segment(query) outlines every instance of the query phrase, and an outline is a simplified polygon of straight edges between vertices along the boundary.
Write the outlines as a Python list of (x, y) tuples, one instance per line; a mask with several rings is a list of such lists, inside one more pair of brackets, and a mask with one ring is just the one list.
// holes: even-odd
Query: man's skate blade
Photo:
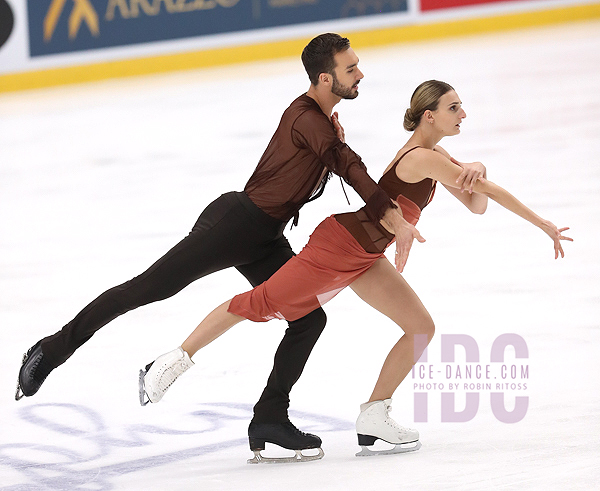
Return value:
[[(24, 394), (21, 388), (20, 381), (20, 376), (21, 370), (19, 370), (19, 374), (18, 374), (16, 391), (15, 396), (15, 400), (18, 401), (24, 397)], [(27, 355), (26, 352), (23, 356), (22, 363), (21, 367), (22, 367), (27, 359)]]
[(248, 464), (260, 464), (264, 463), (269, 464), (294, 463), (301, 462), (306, 462), (323, 459), (324, 453), (321, 448), (317, 448), (318, 454), (316, 455), (304, 455), (301, 450), (295, 450), (296, 455), (292, 457), (265, 457), (261, 455), (260, 450), (254, 450), (254, 458), (246, 460)]
[(384, 455), (388, 455), (404, 453), (413, 452), (419, 450), (422, 446), (420, 440), (415, 442), (400, 444), (395, 445), (393, 448), (385, 450), (372, 450), (366, 446), (361, 446), (362, 450), (354, 455), (358, 456), (367, 456)]
[(17, 382), (17, 386), (15, 396), (15, 400), (18, 401), (22, 398), (24, 397), (24, 395), (21, 389), (19, 382)]
[(151, 402), (147, 395), (145, 391), (144, 384), (144, 379), (145, 375), (147, 372), (143, 370), (139, 370), (139, 394), (140, 406), (144, 406)]
[(15, 400), (18, 401), (22, 398), (24, 397), (24, 395), (21, 389), (20, 384), (21, 383), (17, 382), (17, 386), (15, 396)]

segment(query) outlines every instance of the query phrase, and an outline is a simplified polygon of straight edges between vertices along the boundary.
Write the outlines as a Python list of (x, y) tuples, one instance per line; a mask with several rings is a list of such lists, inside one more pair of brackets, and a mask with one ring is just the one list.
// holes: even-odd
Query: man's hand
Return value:
[(336, 131), (338, 137), (342, 143), (345, 143), (345, 135), (344, 130), (340, 123), (339, 122), (338, 113), (334, 112), (331, 117), (331, 120)]
[(426, 241), (414, 226), (406, 221), (401, 214), (400, 208), (395, 209), (390, 208), (382, 218), (392, 230), (396, 237), (396, 243), (395, 264), (397, 272), (402, 273), (407, 261), (414, 239), (422, 243)]
[(477, 180), (484, 179), (486, 178), (486, 168), (481, 162), (467, 163), (462, 163), (451, 157), (451, 161), (463, 169), (456, 182), (460, 187), (462, 193), (466, 190), (473, 194), (473, 188)]
[(423, 238), (415, 227), (407, 222), (405, 222), (405, 226), (398, 229), (394, 228), (394, 232), (396, 236), (396, 247), (395, 260), (396, 270), (400, 273), (402, 273), (407, 261), (412, 244), (415, 238), (422, 243), (426, 240)]

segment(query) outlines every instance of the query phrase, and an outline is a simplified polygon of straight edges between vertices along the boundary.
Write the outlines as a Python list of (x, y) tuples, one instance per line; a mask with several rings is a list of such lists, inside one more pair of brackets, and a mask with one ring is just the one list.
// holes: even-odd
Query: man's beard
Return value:
[(332, 75), (333, 80), (332, 89), (331, 88), (333, 94), (344, 99), (355, 99), (358, 95), (358, 90), (354, 91), (352, 87), (347, 87), (341, 84), (338, 80), (334, 71)]

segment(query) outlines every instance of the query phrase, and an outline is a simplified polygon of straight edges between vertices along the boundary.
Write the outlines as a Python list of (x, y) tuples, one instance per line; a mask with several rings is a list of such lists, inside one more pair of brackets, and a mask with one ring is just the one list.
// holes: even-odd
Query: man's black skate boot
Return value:
[(43, 354), (41, 347), (41, 341), (39, 341), (24, 355), (22, 365), (19, 372), (17, 388), (15, 399), (19, 400), (24, 396), (32, 396), (37, 392), (49, 374), (54, 368)]
[[(300, 431), (290, 421), (283, 423), (261, 423), (251, 422), (248, 429), (249, 441), (250, 449), (255, 453), (255, 458), (248, 461), (248, 463), (254, 463), (265, 462), (269, 463), (284, 462), (301, 462), (321, 459), (324, 454), (320, 447), (322, 442), (318, 436)], [(260, 451), (265, 449), (265, 443), (271, 443), (296, 452), (296, 456), (288, 458), (266, 458), (261, 455)], [(303, 455), (300, 450), (318, 449), (318, 455)]]
[(259, 423), (251, 422), (248, 429), (250, 450), (264, 450), (266, 442), (275, 444), (283, 448), (294, 450), (298, 450), (318, 448), (322, 445), (322, 441), (318, 436), (300, 431), (290, 421), (283, 423)]

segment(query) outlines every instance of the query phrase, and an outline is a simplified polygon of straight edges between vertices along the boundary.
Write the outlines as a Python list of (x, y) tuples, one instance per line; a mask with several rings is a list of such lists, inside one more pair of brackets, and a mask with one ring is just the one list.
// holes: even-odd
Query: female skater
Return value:
[[(153, 402), (158, 402), (172, 383), (193, 364), (190, 357), (230, 328), (245, 319), (261, 322), (275, 318), (293, 320), (301, 317), (329, 300), (348, 285), (367, 303), (397, 323), (404, 333), (388, 354), (369, 400), (363, 405), (356, 424), (359, 441), (364, 453), (371, 453), (367, 448), (380, 439), (396, 445), (392, 452), (416, 450), (420, 447), (418, 431), (399, 426), (389, 415), (392, 395), (418, 359), (434, 334), (434, 322), (415, 293), (383, 254), (395, 238), (383, 221), (378, 225), (369, 221), (363, 208), (355, 212), (335, 215), (324, 220), (316, 229), (302, 252), (290, 260), (265, 283), (224, 303), (207, 316), (179, 348), (158, 358), (140, 375), (140, 390)], [(541, 218), (505, 190), (487, 179), (485, 174), (473, 184), (468, 193), (462, 193), (457, 183), (461, 169), (437, 143), (444, 137), (459, 134), (462, 121), (466, 116), (458, 95), (450, 85), (437, 81), (427, 81), (415, 90), (404, 119), (404, 128), (413, 133), (385, 171), (379, 184), (401, 208), (406, 220), (415, 225), (423, 208), (432, 200), (437, 181), (474, 213), (485, 213), (488, 197), (538, 227), (553, 240), (555, 258), (564, 257), (561, 240), (571, 240), (561, 234), (569, 228), (560, 228)], [(265, 442), (252, 440), (249, 445), (259, 459)]]

